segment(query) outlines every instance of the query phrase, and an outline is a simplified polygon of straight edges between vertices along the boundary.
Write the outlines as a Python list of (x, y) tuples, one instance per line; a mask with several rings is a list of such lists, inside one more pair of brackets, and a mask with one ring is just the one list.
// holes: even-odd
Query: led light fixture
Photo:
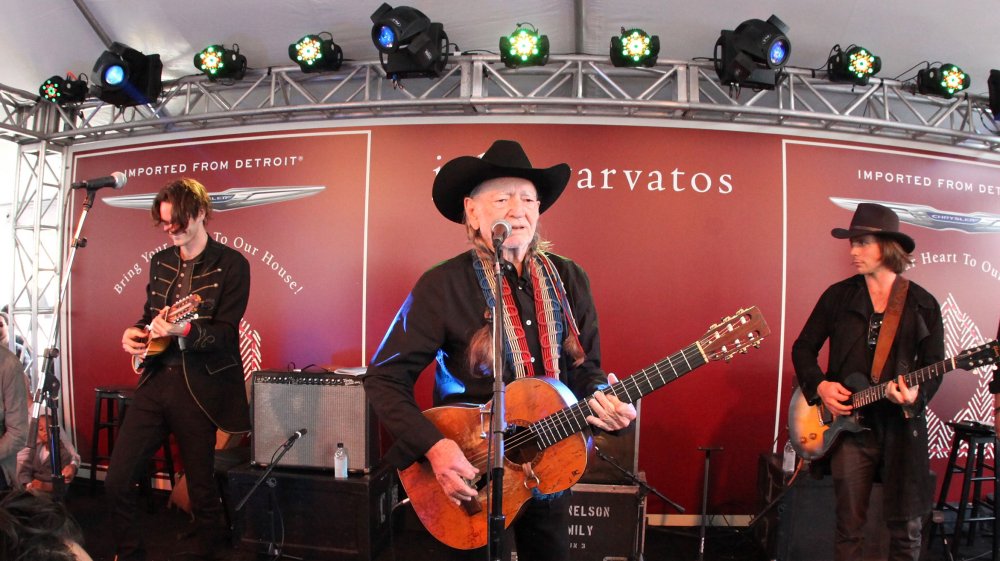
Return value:
[(635, 28), (626, 30), (623, 26), (620, 35), (611, 37), (610, 46), (610, 59), (615, 67), (651, 67), (655, 65), (660, 48), (659, 37), (655, 35), (651, 36), (641, 29)]
[(881, 68), (881, 59), (863, 47), (855, 45), (850, 46), (846, 51), (841, 50), (840, 45), (834, 45), (833, 53), (828, 60), (827, 67), (829, 79), (836, 82), (848, 82), (860, 85), (867, 85), (871, 77), (878, 73)]
[(784, 79), (785, 75), (782, 70), (787, 63), (791, 52), (791, 43), (787, 36), (788, 26), (773, 14), (765, 21), (754, 19), (745, 21), (733, 30), (723, 30), (715, 46), (714, 62), (716, 71), (722, 83), (759, 89), (773, 89)]
[(549, 41), (547, 35), (541, 35), (532, 24), (518, 24), (514, 32), (507, 36), (501, 36), (499, 43), (499, 48), (501, 60), (507, 67), (512, 68), (527, 66), (541, 66), (547, 63), (549, 55)]
[(56, 75), (45, 81), (39, 88), (39, 93), (43, 100), (61, 105), (82, 103), (85, 100), (88, 92), (88, 86), (86, 81), (81, 79), (75, 79), (70, 75), (64, 78)]
[(240, 54), (238, 45), (233, 45), (234, 49), (226, 49), (222, 44), (215, 44), (206, 47), (194, 56), (194, 65), (196, 69), (204, 73), (210, 80), (225, 79), (239, 80), (244, 77), (247, 65), (246, 57)]
[(332, 36), (326, 39), (323, 35), (330, 35), (327, 31), (314, 35), (306, 35), (296, 42), (290, 45), (288, 51), (290, 59), (298, 64), (302, 72), (308, 73), (339, 70), (343, 60), (343, 53), (341, 47), (333, 42)]
[(441, 23), (434, 23), (420, 11), (408, 6), (392, 7), (384, 2), (371, 16), (373, 24), (371, 33), (373, 42), (379, 52), (382, 66), (388, 76), (395, 80), (406, 77), (438, 77), (447, 63), (448, 55), (448, 39)]
[(956, 94), (968, 88), (971, 84), (971, 78), (959, 67), (953, 64), (942, 64), (938, 66), (933, 66), (919, 71), (917, 75), (917, 88), (919, 93), (950, 99)]
[(122, 107), (155, 103), (162, 90), (161, 74), (162, 70), (162, 63), (158, 54), (146, 55), (121, 43), (114, 42), (98, 59), (94, 65), (93, 74), (95, 82), (91, 88), (91, 93), (103, 101)]

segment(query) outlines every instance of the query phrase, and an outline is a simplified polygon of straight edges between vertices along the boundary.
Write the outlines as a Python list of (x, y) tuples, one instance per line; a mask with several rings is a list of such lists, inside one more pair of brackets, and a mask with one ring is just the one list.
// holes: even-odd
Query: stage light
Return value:
[(989, 106), (994, 120), (1000, 121), (1000, 70), (992, 69), (988, 80)]
[(917, 88), (919, 93), (943, 97), (949, 99), (957, 93), (966, 89), (971, 85), (971, 78), (959, 67), (953, 64), (943, 64), (941, 65), (920, 70), (917, 75)]
[(98, 59), (94, 66), (93, 73), (98, 82), (91, 87), (93, 95), (108, 103), (121, 107), (155, 103), (162, 90), (161, 76), (162, 70), (162, 63), (158, 54), (146, 55), (121, 43), (114, 42)]
[(848, 82), (860, 85), (867, 85), (871, 77), (878, 73), (881, 68), (881, 59), (863, 47), (855, 45), (850, 46), (846, 51), (841, 50), (840, 45), (835, 45), (831, 56), (828, 60), (827, 67), (829, 79), (836, 82)]
[(547, 35), (541, 35), (532, 24), (517, 24), (515, 31), (508, 36), (501, 36), (499, 46), (501, 61), (509, 68), (528, 66), (541, 66), (547, 63), (549, 55), (549, 41)]
[(339, 70), (343, 60), (343, 53), (341, 47), (333, 42), (332, 38), (323, 38), (323, 34), (331, 35), (327, 32), (322, 32), (321, 34), (305, 36), (295, 43), (289, 45), (288, 51), (290, 59), (298, 64), (302, 72), (307, 73)]
[(447, 62), (448, 54), (448, 40), (441, 23), (434, 23), (420, 11), (408, 6), (393, 8), (385, 2), (370, 16), (373, 23), (372, 40), (380, 54), (380, 62), (387, 75), (394, 80), (405, 77), (431, 77), (440, 75)]
[(234, 49), (226, 49), (223, 45), (215, 44), (206, 47), (194, 56), (194, 65), (196, 69), (204, 73), (210, 80), (225, 79), (239, 80), (244, 77), (247, 65), (246, 57), (240, 54), (238, 45), (233, 45)]
[(81, 103), (85, 100), (88, 92), (88, 86), (86, 81), (81, 79), (74, 79), (71, 74), (66, 77), (53, 76), (44, 82), (39, 88), (39, 94), (44, 100), (61, 105)]
[(716, 71), (722, 83), (739, 86), (746, 86), (758, 89), (772, 89), (784, 79), (785, 75), (781, 70), (789, 60), (792, 44), (787, 36), (788, 26), (773, 14), (767, 21), (756, 19), (744, 21), (734, 30), (723, 30), (715, 46), (714, 62)]
[(610, 48), (610, 59), (615, 67), (637, 67), (641, 66), (650, 67), (655, 65), (660, 48), (659, 37), (655, 35), (651, 36), (641, 29), (635, 28), (627, 30), (622, 26), (620, 35), (611, 37)]

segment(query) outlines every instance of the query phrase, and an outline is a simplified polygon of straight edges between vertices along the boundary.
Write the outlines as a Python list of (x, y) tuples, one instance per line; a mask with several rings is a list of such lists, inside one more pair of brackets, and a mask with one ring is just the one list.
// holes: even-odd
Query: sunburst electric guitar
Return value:
[[(792, 446), (800, 457), (812, 461), (825, 456), (843, 431), (858, 432), (867, 429), (860, 423), (861, 409), (886, 397), (887, 381), (871, 387), (865, 375), (856, 373), (845, 380), (845, 386), (853, 392), (848, 401), (854, 408), (851, 414), (834, 418), (822, 403), (810, 406), (799, 387), (793, 393), (789, 409), (789, 436)], [(982, 345), (967, 349), (955, 356), (904, 375), (904, 381), (908, 387), (938, 377), (956, 369), (971, 370), (1000, 362), (1000, 344), (995, 339)]]
[[(525, 502), (532, 497), (532, 488), (547, 494), (569, 489), (583, 475), (591, 442), (586, 417), (592, 413), (586, 399), (578, 401), (567, 387), (552, 378), (530, 377), (515, 380), (506, 386), (504, 403), (508, 428), (504, 438), (503, 512), (508, 527)], [(606, 388), (604, 392), (630, 404), (710, 361), (729, 360), (733, 355), (757, 346), (770, 332), (758, 308), (744, 309), (712, 326), (703, 337), (686, 348)], [(488, 491), (484, 476), (471, 484), (479, 489), (478, 497), (456, 506), (443, 491), (428, 461), (422, 460), (400, 471), (400, 478), (418, 517), (431, 534), (446, 545), (459, 549), (473, 549), (487, 544), (488, 513), (485, 505)], [(489, 403), (482, 405), (443, 406), (423, 412), (446, 437), (457, 442), (467, 458), (483, 474), (488, 473)]]
[[(198, 318), (198, 308), (203, 299), (198, 294), (191, 294), (172, 305), (167, 312), (165, 319), (170, 323), (193, 320)], [(150, 338), (147, 342), (146, 350), (141, 354), (132, 356), (132, 367), (136, 374), (142, 374), (148, 360), (160, 354), (168, 348), (173, 337), (165, 336), (166, 337)], [(149, 324), (145, 328), (148, 334), (150, 328)]]

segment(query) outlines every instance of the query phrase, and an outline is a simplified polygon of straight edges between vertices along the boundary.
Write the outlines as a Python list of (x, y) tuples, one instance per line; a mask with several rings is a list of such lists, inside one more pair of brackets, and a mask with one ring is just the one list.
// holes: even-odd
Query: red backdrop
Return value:
[[(73, 161), (73, 179), (101, 176), (119, 168), (130, 176), (124, 192), (101, 192), (100, 198), (152, 193), (176, 175), (197, 177), (214, 195), (232, 188), (323, 187), (322, 191), (293, 200), (217, 213), (208, 230), (226, 244), (246, 252), (252, 267), (251, 299), (244, 327), (251, 337), (254, 366), (277, 369), (311, 364), (349, 366), (366, 364), (411, 286), (425, 269), (467, 248), (463, 229), (438, 215), (429, 192), (437, 167), (455, 156), (482, 153), (497, 137), (520, 140), (536, 166), (568, 162), (574, 173), (564, 196), (541, 218), (540, 232), (589, 272), (600, 316), (605, 369), (625, 376), (701, 338), (711, 323), (743, 306), (759, 305), (773, 332), (762, 348), (725, 364), (709, 364), (643, 400), (638, 463), (652, 485), (693, 512), (699, 511), (704, 446), (723, 446), (713, 457), (711, 512), (744, 514), (756, 511), (756, 457), (785, 441), (785, 408), (794, 376), (786, 353), (824, 287), (851, 274), (846, 243), (829, 237), (830, 228), (847, 226), (852, 213), (831, 201), (830, 197), (925, 205), (953, 213), (1000, 213), (999, 168), (970, 161), (846, 145), (793, 142), (776, 135), (629, 126), (464, 124), (393, 126), (217, 137), (76, 152)], [(166, 243), (164, 234), (152, 227), (148, 211), (114, 207), (98, 202), (84, 231), (91, 244), (76, 258), (70, 310), (70, 406), (81, 450), (89, 450), (94, 386), (135, 382), (120, 344), (121, 331), (140, 316), (147, 273), (145, 255)], [(918, 265), (909, 276), (935, 294), (948, 311), (949, 351), (955, 352), (997, 323), (1000, 251), (996, 233), (971, 233), (903, 225), (917, 241)], [(933, 403), (937, 455), (945, 437), (941, 423), (965, 414), (983, 420), (981, 375), (959, 373), (949, 378)], [(895, 175), (925, 177), (930, 185), (905, 185)], [(419, 398), (428, 405), (431, 376), (423, 376)], [(956, 262), (935, 262), (934, 255), (953, 255)], [(953, 189), (956, 181), (973, 185), (970, 191)], [(653, 499), (651, 512), (667, 511)]]

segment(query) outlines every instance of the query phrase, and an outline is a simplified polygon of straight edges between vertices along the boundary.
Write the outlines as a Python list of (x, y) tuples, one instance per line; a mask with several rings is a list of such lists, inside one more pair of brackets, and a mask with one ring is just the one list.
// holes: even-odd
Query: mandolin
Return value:
[[(203, 299), (198, 294), (191, 294), (181, 299), (169, 308), (165, 318), (170, 324), (197, 319), (198, 308)], [(147, 361), (160, 354), (168, 348), (173, 338), (169, 336), (164, 337), (152, 338), (148, 342), (145, 351), (141, 354), (132, 356), (132, 367), (136, 374), (143, 374)], [(148, 333), (151, 328), (148, 324), (145, 329)]]

